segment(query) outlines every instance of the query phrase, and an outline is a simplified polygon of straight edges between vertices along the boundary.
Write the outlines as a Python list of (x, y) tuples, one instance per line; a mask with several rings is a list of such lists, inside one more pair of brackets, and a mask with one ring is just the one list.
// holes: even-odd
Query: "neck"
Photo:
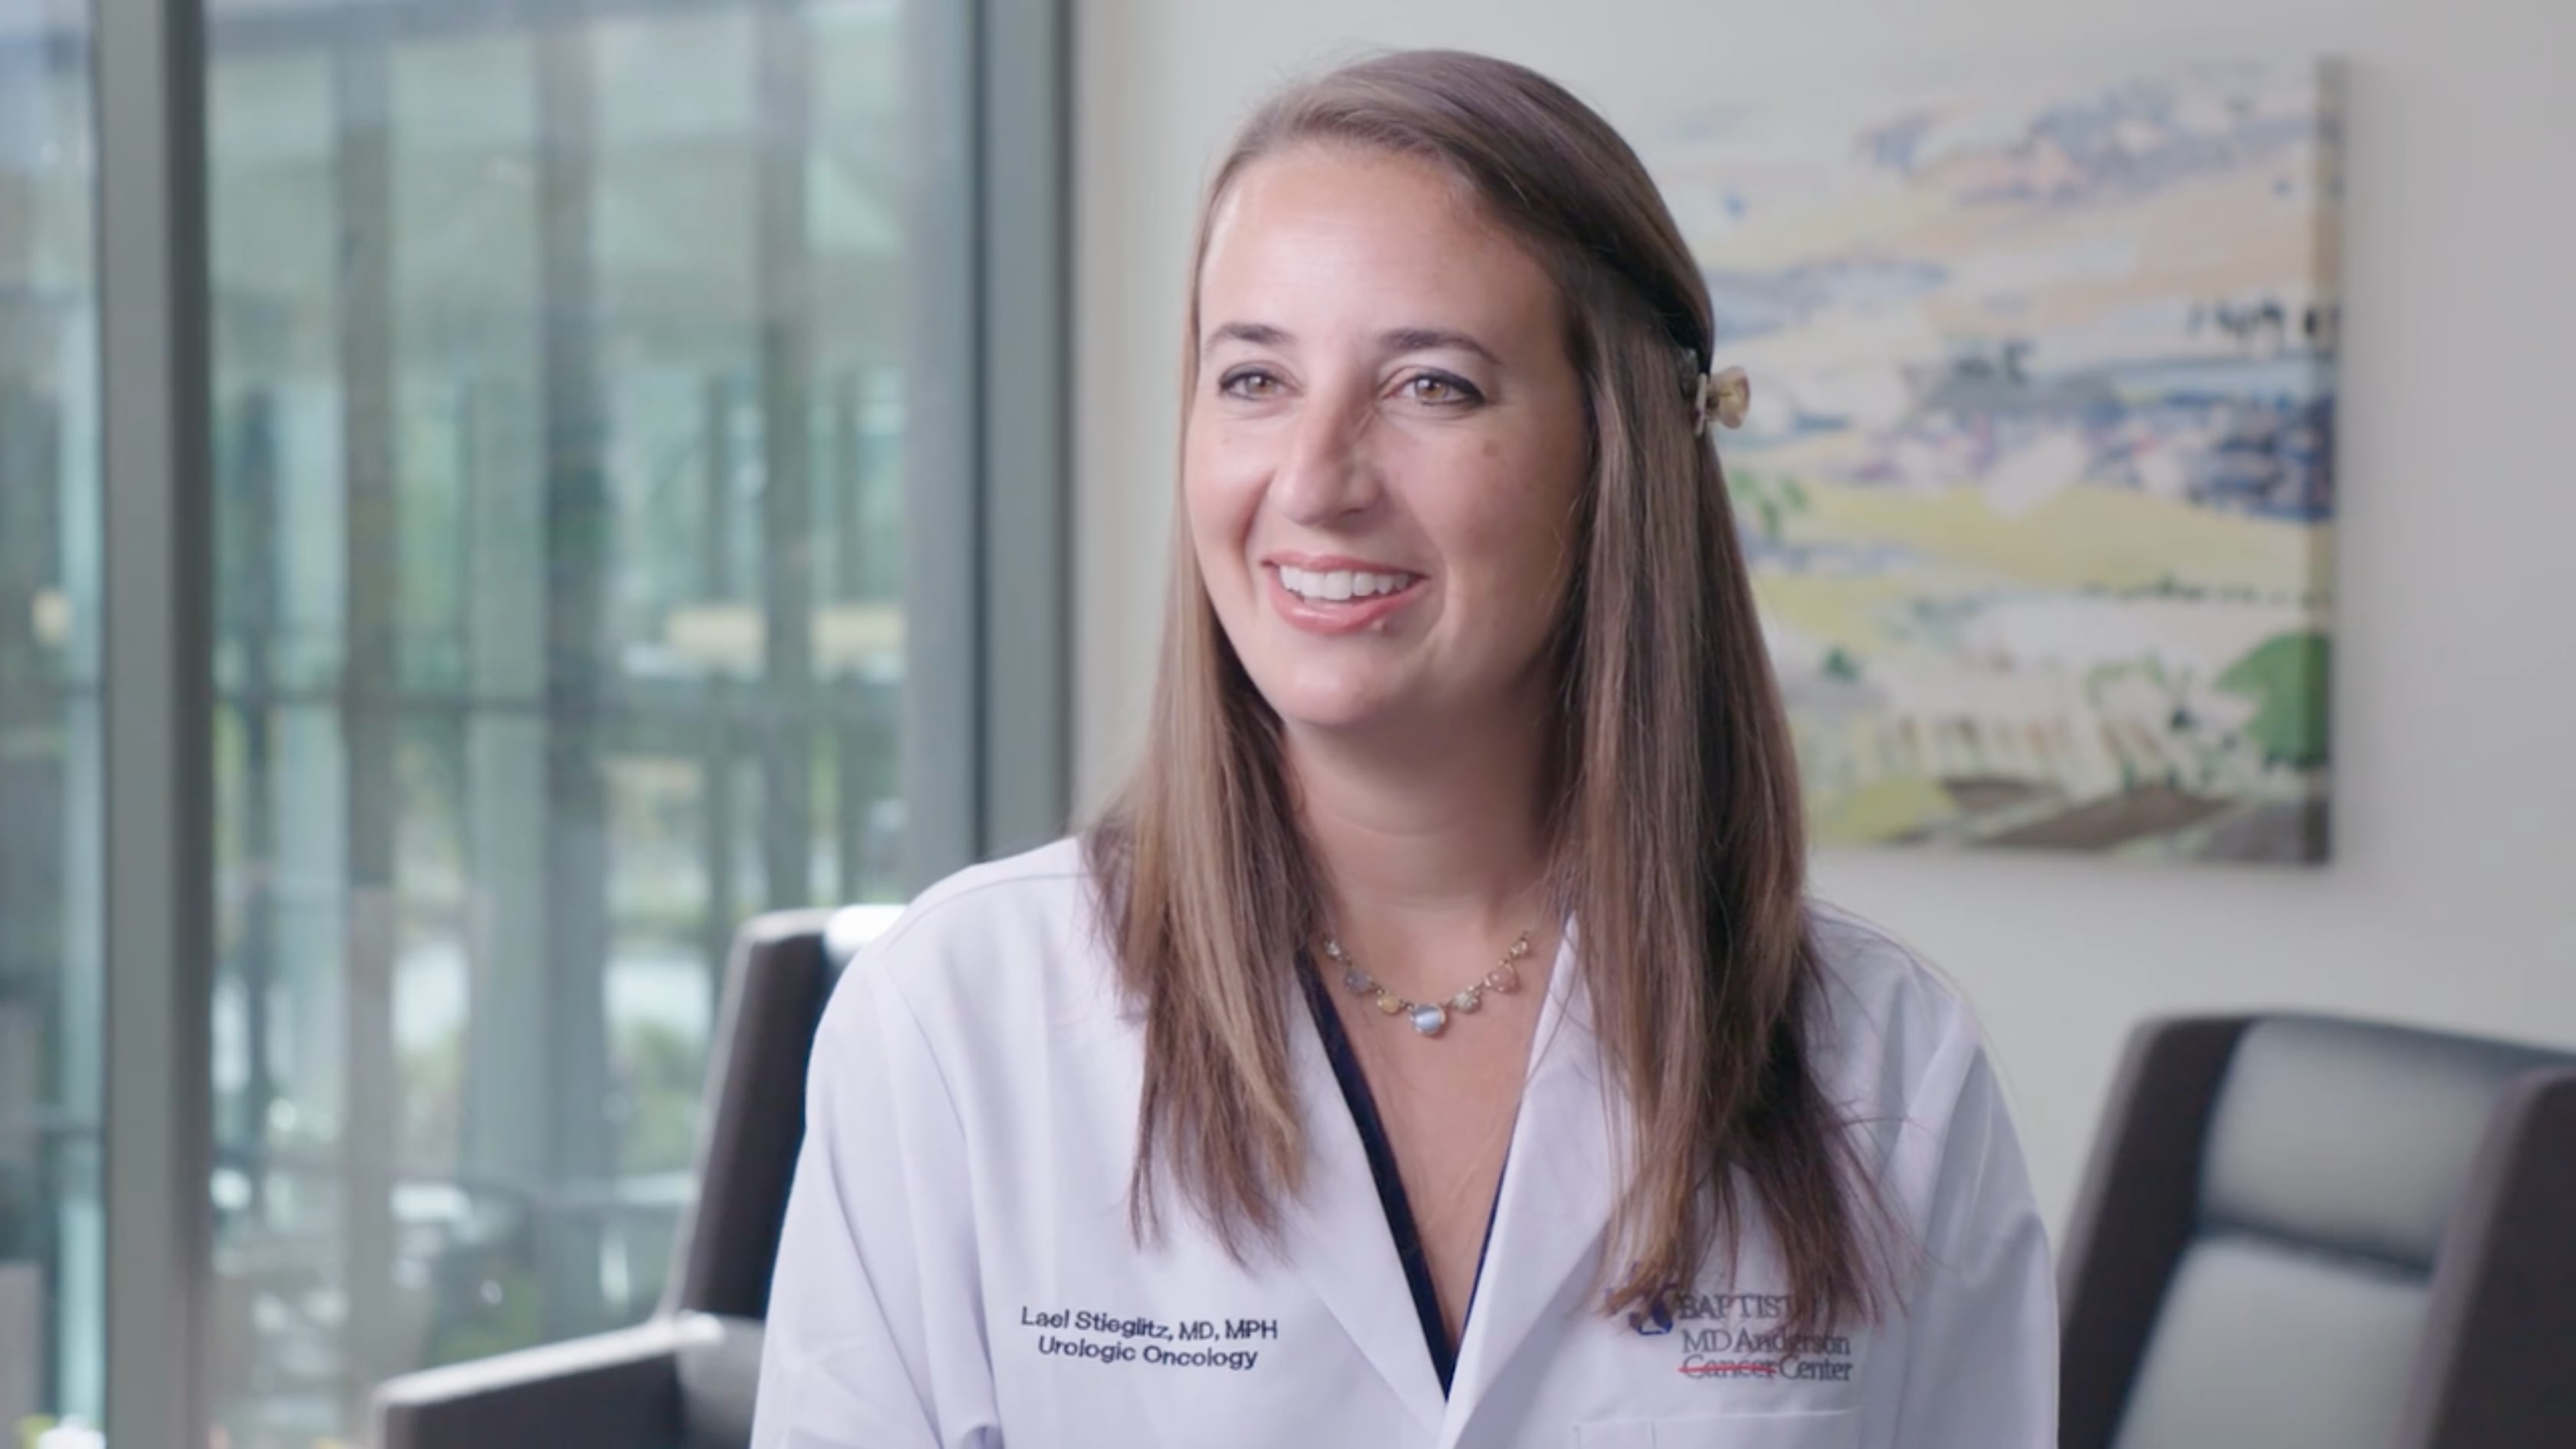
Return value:
[(1390, 962), (1426, 942), (1474, 942), (1478, 950), (1503, 946), (1525, 929), (1553, 927), (1543, 919), (1548, 848), (1545, 814), (1546, 735), (1540, 716), (1510, 726), (1388, 742), (1290, 728), (1284, 744), (1303, 826), (1320, 868), (1331, 928), (1349, 945), (1376, 947)]

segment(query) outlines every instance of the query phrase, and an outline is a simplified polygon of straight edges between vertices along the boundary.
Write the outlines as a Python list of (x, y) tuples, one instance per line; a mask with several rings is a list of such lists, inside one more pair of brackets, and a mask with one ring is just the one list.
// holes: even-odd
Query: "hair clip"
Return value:
[(1719, 423), (1730, 430), (1743, 426), (1750, 402), (1749, 377), (1741, 367), (1729, 367), (1713, 373), (1701, 372), (1696, 374), (1693, 426), (1694, 436), (1705, 435), (1712, 408)]

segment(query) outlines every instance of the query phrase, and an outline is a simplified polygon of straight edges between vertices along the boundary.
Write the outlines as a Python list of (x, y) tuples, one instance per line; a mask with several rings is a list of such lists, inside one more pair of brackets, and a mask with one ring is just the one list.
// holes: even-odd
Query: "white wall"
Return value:
[(1799, 76), (1896, 81), (2028, 61), (2334, 54), (2350, 65), (2336, 729), (2338, 858), (2325, 870), (2146, 868), (2067, 858), (1828, 851), (1817, 863), (1822, 892), (1883, 922), (1937, 959), (1978, 1005), (2011, 1085), (2043, 1205), (2062, 1223), (2124, 1033), (2149, 1014), (2260, 1005), (2324, 1008), (2576, 1043), (2576, 613), (2566, 576), (2576, 552), (2576, 481), (2566, 460), (2576, 404), (2576, 164), (2564, 140), (2576, 131), (2576, 5), (2566, 0), (1739, 0), (1308, 0), (1271, 6), (1184, 0), (1093, 0), (1077, 5), (1077, 770), (1083, 799), (1096, 801), (1129, 760), (1149, 685), (1169, 516), (1183, 272), (1198, 188), (1215, 152), (1255, 97), (1284, 75), (1374, 46), (1442, 44), (1484, 50), (1538, 65), (1620, 120), (1622, 97), (1687, 83), (1774, 91)]

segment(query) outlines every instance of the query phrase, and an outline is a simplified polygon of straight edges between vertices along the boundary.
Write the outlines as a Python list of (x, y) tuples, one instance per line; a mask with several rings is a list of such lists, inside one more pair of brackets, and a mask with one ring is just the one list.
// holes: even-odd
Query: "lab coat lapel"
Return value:
[(1359, 1134), (1312, 1022), (1294, 1038), (1298, 1087), (1308, 1118), (1309, 1178), (1289, 1221), (1285, 1245), (1290, 1262), (1427, 1433), (1437, 1433), (1444, 1412), (1441, 1389)]
[(1585, 1285), (1569, 1281), (1593, 1274), (1617, 1187), (1618, 1107), (1605, 1090), (1604, 1066), (1570, 928), (1550, 976), (1549, 994), (1533, 1041), (1532, 1058), (1483, 1264), (1451, 1385), (1446, 1442), (1453, 1442), (1473, 1415), (1479, 1398), (1506, 1372), (1515, 1355), (1552, 1315), (1590, 1311)]

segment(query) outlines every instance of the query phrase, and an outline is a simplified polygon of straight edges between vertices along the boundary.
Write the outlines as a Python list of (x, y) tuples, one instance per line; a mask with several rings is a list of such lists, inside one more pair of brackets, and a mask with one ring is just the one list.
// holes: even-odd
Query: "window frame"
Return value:
[[(213, 1271), (211, 1036), (215, 940), (214, 517), (205, 0), (92, 0), (101, 342), (106, 948), (106, 1429), (121, 1449), (195, 1449), (212, 1421), (204, 1324)], [(1069, 50), (1065, 0), (905, 0), (904, 27), (923, 85), (907, 102), (927, 139), (908, 208), (915, 225), (974, 240), (922, 252), (907, 326), (906, 537), (904, 753), (906, 884), (912, 891), (985, 855), (1035, 844), (1063, 830), (1070, 793), (1066, 385)], [(392, 0), (387, 5), (259, 19), (258, 25), (472, 25), (479, 16), (525, 25), (527, 10)], [(593, 0), (585, 16), (767, 0)]]

